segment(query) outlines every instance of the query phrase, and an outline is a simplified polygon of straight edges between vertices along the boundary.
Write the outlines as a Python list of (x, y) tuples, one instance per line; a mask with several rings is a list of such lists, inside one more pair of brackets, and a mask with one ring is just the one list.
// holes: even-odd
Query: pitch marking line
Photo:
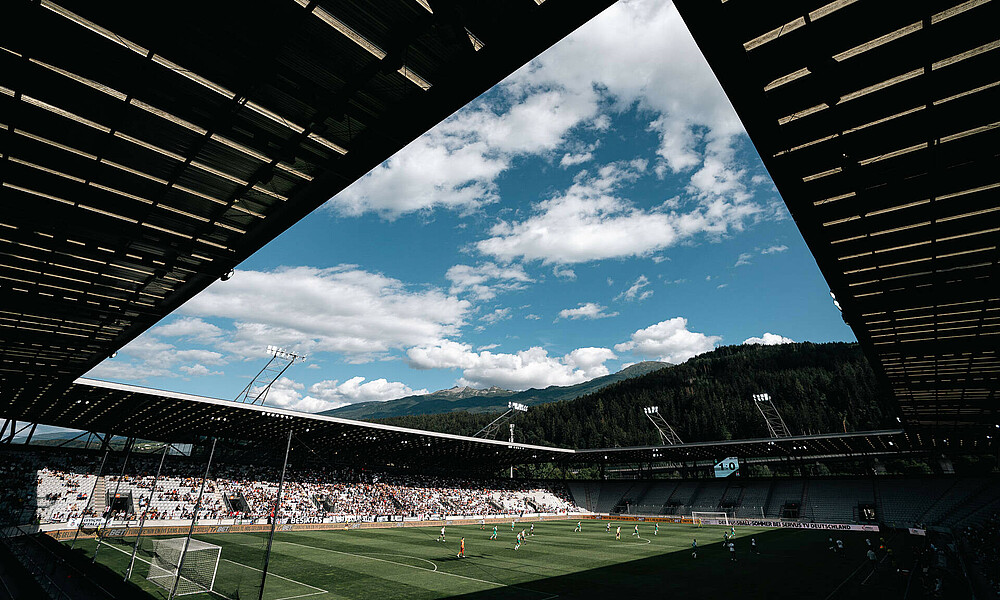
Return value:
[[(311, 549), (352, 556), (365, 559), (388, 563), (429, 572), (478, 582), (500, 587), (509, 587), (515, 589), (543, 595), (548, 593), (522, 587), (485, 580), (443, 571), (433, 571), (426, 568), (399, 562), (358, 554), (298, 543), (279, 540), (275, 540), (275, 543), (287, 544)], [(541, 600), (549, 600), (558, 596), (553, 596), (549, 595)]]
[[(269, 571), (270, 576), (285, 580), (317, 591), (313, 593), (287, 597), (276, 599), (279, 600), (290, 600), (293, 598), (298, 598), (322, 594), (329, 593), (327, 590), (288, 578)], [(262, 572), (262, 570), (248, 565), (227, 559), (219, 559), (221, 560), (247, 568), (255, 571)]]
[(844, 579), (824, 600), (829, 600), (849, 581), (866, 565), (863, 561), (859, 566)]
[[(273, 573), (269, 573), (270, 575), (317, 591), (307, 594), (286, 597), (275, 599), (278, 600), (290, 600), (329, 593), (329, 591)], [(219, 558), (220, 560), (232, 563), (255, 571), (262, 572), (261, 570), (232, 560)], [(103, 542), (105, 546), (129, 556), (132, 554), (113, 545)], [(221, 593), (211, 589), (210, 592), (229, 600), (235, 600)], [(148, 564), (153, 564), (137, 555), (135, 559)]]
[(392, 556), (403, 557), (428, 563), (433, 567), (432, 572), (438, 571), (438, 566), (432, 561), (425, 559), (404, 554), (386, 553), (370, 552), (360, 553), (366, 555), (383, 556)]

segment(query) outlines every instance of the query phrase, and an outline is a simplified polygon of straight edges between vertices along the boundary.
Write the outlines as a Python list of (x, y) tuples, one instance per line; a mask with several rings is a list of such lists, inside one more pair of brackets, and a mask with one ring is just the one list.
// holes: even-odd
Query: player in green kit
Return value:
[(692, 545), (691, 543), (692, 551), (692, 558), (697, 558), (697, 549), (698, 547), (696, 538), (693, 538)]
[(497, 531), (497, 527), (498, 526), (494, 525), (492, 534), (490, 538), (488, 539), (492, 540), (496, 540), (498, 535)]
[(654, 526), (654, 536), (658, 535), (658, 523), (655, 523)]
[(582, 532), (581, 523), (581, 521), (578, 521), (578, 522), (575, 529), (574, 528), (574, 532)]

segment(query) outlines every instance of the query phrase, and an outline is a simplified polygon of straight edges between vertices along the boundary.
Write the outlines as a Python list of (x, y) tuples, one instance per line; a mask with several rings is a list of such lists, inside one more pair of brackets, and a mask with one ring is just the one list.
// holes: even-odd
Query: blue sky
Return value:
[(229, 282), (218, 282), (90, 373), (91, 377), (233, 399), (266, 360), (265, 346), (276, 345), (309, 355), (272, 389), (269, 404), (315, 412), (359, 401), (382, 400), (459, 385), (516, 389), (578, 383), (642, 360), (681, 361), (725, 343), (854, 340), (831, 301), (827, 287), (727, 99), (671, 4), (657, 1), (620, 2), (401, 151), (243, 263)]

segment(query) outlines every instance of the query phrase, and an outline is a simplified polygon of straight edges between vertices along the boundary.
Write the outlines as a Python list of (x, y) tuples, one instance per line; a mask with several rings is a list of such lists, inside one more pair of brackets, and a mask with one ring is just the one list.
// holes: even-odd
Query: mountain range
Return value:
[(325, 415), (351, 419), (370, 420), (409, 415), (419, 415), (438, 414), (459, 411), (473, 413), (490, 413), (506, 410), (509, 402), (516, 402), (529, 406), (533, 406), (571, 399), (590, 394), (615, 383), (640, 376), (667, 367), (670, 363), (645, 361), (630, 366), (615, 373), (570, 386), (552, 386), (542, 389), (531, 389), (523, 391), (514, 391), (493, 387), (486, 389), (477, 389), (469, 387), (455, 387), (427, 394), (403, 397), (395, 400), (357, 403), (319, 413)]

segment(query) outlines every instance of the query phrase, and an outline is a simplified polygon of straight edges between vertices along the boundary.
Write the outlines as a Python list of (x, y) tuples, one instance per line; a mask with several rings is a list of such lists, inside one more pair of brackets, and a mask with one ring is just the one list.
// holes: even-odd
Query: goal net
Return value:
[(705, 525), (730, 525), (729, 519), (726, 512), (703, 512), (693, 511), (691, 514), (692, 519), (696, 524)]
[[(149, 582), (170, 592), (177, 579), (176, 596), (212, 591), (221, 553), (221, 547), (194, 539), (190, 540), (185, 555), (184, 550), (186, 538), (153, 539), (152, 557), (147, 578)], [(183, 564), (180, 563), (184, 553)]]

